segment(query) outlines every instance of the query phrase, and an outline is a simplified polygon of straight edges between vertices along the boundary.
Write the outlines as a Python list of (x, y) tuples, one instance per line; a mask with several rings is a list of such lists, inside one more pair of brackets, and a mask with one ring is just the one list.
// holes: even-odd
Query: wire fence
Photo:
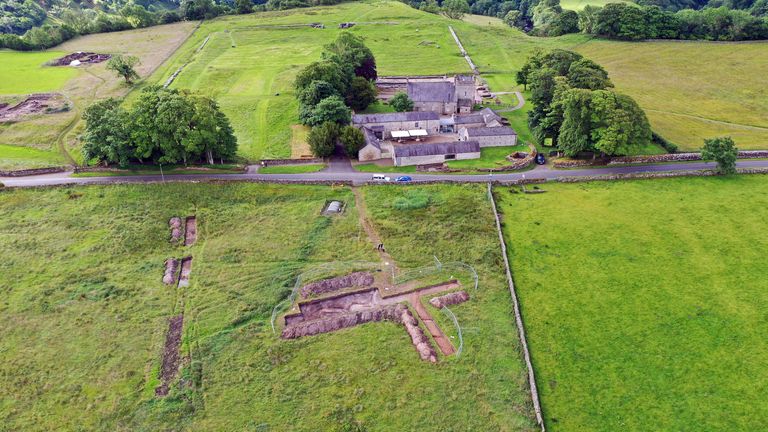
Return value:
[(441, 310), (453, 323), (456, 328), (458, 341), (459, 343), (455, 354), (458, 359), (463, 351), (463, 338), (462, 329), (454, 313), (445, 305)]

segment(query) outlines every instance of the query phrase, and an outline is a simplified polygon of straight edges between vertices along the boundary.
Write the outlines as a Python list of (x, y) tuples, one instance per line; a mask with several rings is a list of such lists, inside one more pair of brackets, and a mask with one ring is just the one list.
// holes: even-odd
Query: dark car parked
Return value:
[(538, 153), (536, 157), (535, 162), (539, 165), (543, 165), (547, 162), (543, 153)]

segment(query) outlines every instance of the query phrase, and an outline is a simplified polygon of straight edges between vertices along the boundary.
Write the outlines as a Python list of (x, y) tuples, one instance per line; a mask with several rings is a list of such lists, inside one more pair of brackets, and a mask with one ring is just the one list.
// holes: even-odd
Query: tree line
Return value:
[(359, 111), (364, 110), (376, 100), (377, 92), (374, 82), (377, 77), (376, 59), (360, 37), (348, 32), (341, 32), (335, 41), (325, 46), (320, 61), (311, 63), (298, 73), (294, 83), (295, 94), (299, 102), (299, 119), (302, 124), (313, 127), (308, 139), (312, 151), (318, 157), (327, 157), (333, 153), (336, 142), (340, 137), (351, 156), (355, 156), (363, 143), (362, 133), (357, 129), (347, 126), (350, 122), (352, 110)]
[[(471, 0), (467, 3), (469, 12), (501, 18), (507, 24), (538, 36), (558, 36), (570, 33), (582, 32), (606, 38), (626, 40), (659, 39), (695, 39), (729, 41), (768, 39), (768, 0), (637, 0), (638, 5), (623, 3), (610, 3), (604, 7), (587, 6), (581, 11), (566, 10), (561, 7), (560, 0)], [(436, 0), (402, 0), (416, 8), (435, 13), (443, 12), (447, 6), (464, 0), (444, 0), (441, 4)]]
[(217, 103), (212, 99), (186, 91), (152, 86), (144, 89), (130, 109), (123, 108), (120, 100), (112, 98), (100, 101), (85, 109), (83, 116), (87, 126), (82, 137), (84, 158), (87, 164), (113, 164), (124, 167), (132, 163), (186, 164), (201, 162), (213, 163), (235, 160), (237, 148), (237, 142), (228, 118), (222, 113)]
[(518, 82), (530, 88), (533, 107), (529, 114), (528, 121), (535, 140), (542, 145), (551, 140), (552, 145), (567, 156), (574, 156), (584, 152), (592, 152), (607, 155), (623, 155), (631, 153), (633, 149), (649, 145), (652, 139), (652, 133), (645, 113), (631, 97), (615, 92), (607, 73), (601, 66), (577, 53), (565, 50), (556, 49), (546, 53), (539, 51), (530, 56), (517, 76)]
[[(181, 21), (211, 19), (221, 15), (238, 14), (245, 14), (258, 11), (279, 10), (341, 3), (342, 0), (142, 0), (127, 1), (123, 0), (102, 0), (98, 2), (76, 2), (77, 4), (62, 0), (48, 0), (44, 3), (48, 11), (33, 0), (1, 0), (0, 5), (0, 47), (23, 51), (47, 49), (80, 35), (128, 30)], [(47, 17), (53, 18), (48, 22)]]

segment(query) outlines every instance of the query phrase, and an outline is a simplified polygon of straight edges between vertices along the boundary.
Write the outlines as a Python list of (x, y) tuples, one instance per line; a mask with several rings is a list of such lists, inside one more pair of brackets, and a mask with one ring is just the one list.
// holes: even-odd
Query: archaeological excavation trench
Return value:
[[(161, 367), (159, 376), (161, 383), (155, 390), (155, 395), (159, 397), (167, 396), (170, 391), (170, 387), (178, 372), (180, 363), (180, 356), (179, 352), (183, 331), (184, 292), (180, 291), (179, 295), (181, 302), (179, 314), (169, 318), (162, 355)], [(183, 258), (168, 258), (164, 263), (165, 267), (162, 279), (163, 285), (174, 286), (182, 289), (188, 287), (192, 268), (193, 256), (187, 256)], [(171, 244), (178, 245), (181, 241), (183, 234), (184, 246), (189, 246), (195, 243), (197, 235), (196, 217), (190, 216), (185, 219), (183, 233), (182, 229), (182, 218), (174, 217), (169, 220), (170, 238)]]
[[(370, 322), (389, 321), (403, 325), (421, 359), (426, 361), (437, 362), (437, 356), (430, 340), (419, 325), (420, 320), (442, 353), (447, 356), (456, 352), (449, 339), (440, 328), (422, 303), (422, 298), (450, 292), (449, 294), (432, 298), (429, 303), (444, 306), (460, 303), (469, 300), (469, 295), (464, 291), (452, 292), (461, 287), (460, 282), (453, 280), (435, 285), (413, 288), (411, 284), (387, 286), (382, 289), (373, 286), (374, 278), (372, 274), (365, 272), (357, 272), (346, 275), (322, 280), (305, 285), (300, 290), (301, 297), (305, 299), (312, 295), (326, 295), (322, 297), (299, 301), (296, 312), (289, 313), (284, 316), (285, 327), (280, 336), (285, 339), (291, 339), (336, 331), (342, 329)], [(418, 320), (410, 311), (415, 310)]]

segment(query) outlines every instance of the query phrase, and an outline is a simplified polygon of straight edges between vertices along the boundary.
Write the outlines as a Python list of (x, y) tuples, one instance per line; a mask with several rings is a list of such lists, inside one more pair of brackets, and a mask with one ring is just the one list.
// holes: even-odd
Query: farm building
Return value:
[(399, 166), (420, 165), (440, 163), (451, 160), (475, 159), (480, 157), (480, 144), (476, 141), (456, 141), (452, 142), (428, 143), (420, 143), (394, 146), (393, 157), (394, 165)]
[(437, 82), (426, 82), (422, 81), (408, 82), (406, 88), (406, 92), (414, 104), (414, 111), (426, 111), (438, 113), (445, 115), (456, 113), (470, 113), (476, 101), (476, 92), (474, 78), (469, 76), (457, 75), (455, 78)]
[(481, 148), (485, 147), (504, 146), (513, 146), (517, 144), (517, 135), (515, 131), (509, 127), (504, 126), (498, 127), (461, 127), (459, 130), (459, 139), (462, 141), (478, 141)]
[(371, 130), (374, 135), (379, 139), (391, 139), (393, 131), (405, 131), (422, 129), (430, 134), (439, 132), (439, 114), (432, 112), (401, 112), (399, 113), (357, 114), (352, 116), (352, 124), (357, 127), (365, 127)]

